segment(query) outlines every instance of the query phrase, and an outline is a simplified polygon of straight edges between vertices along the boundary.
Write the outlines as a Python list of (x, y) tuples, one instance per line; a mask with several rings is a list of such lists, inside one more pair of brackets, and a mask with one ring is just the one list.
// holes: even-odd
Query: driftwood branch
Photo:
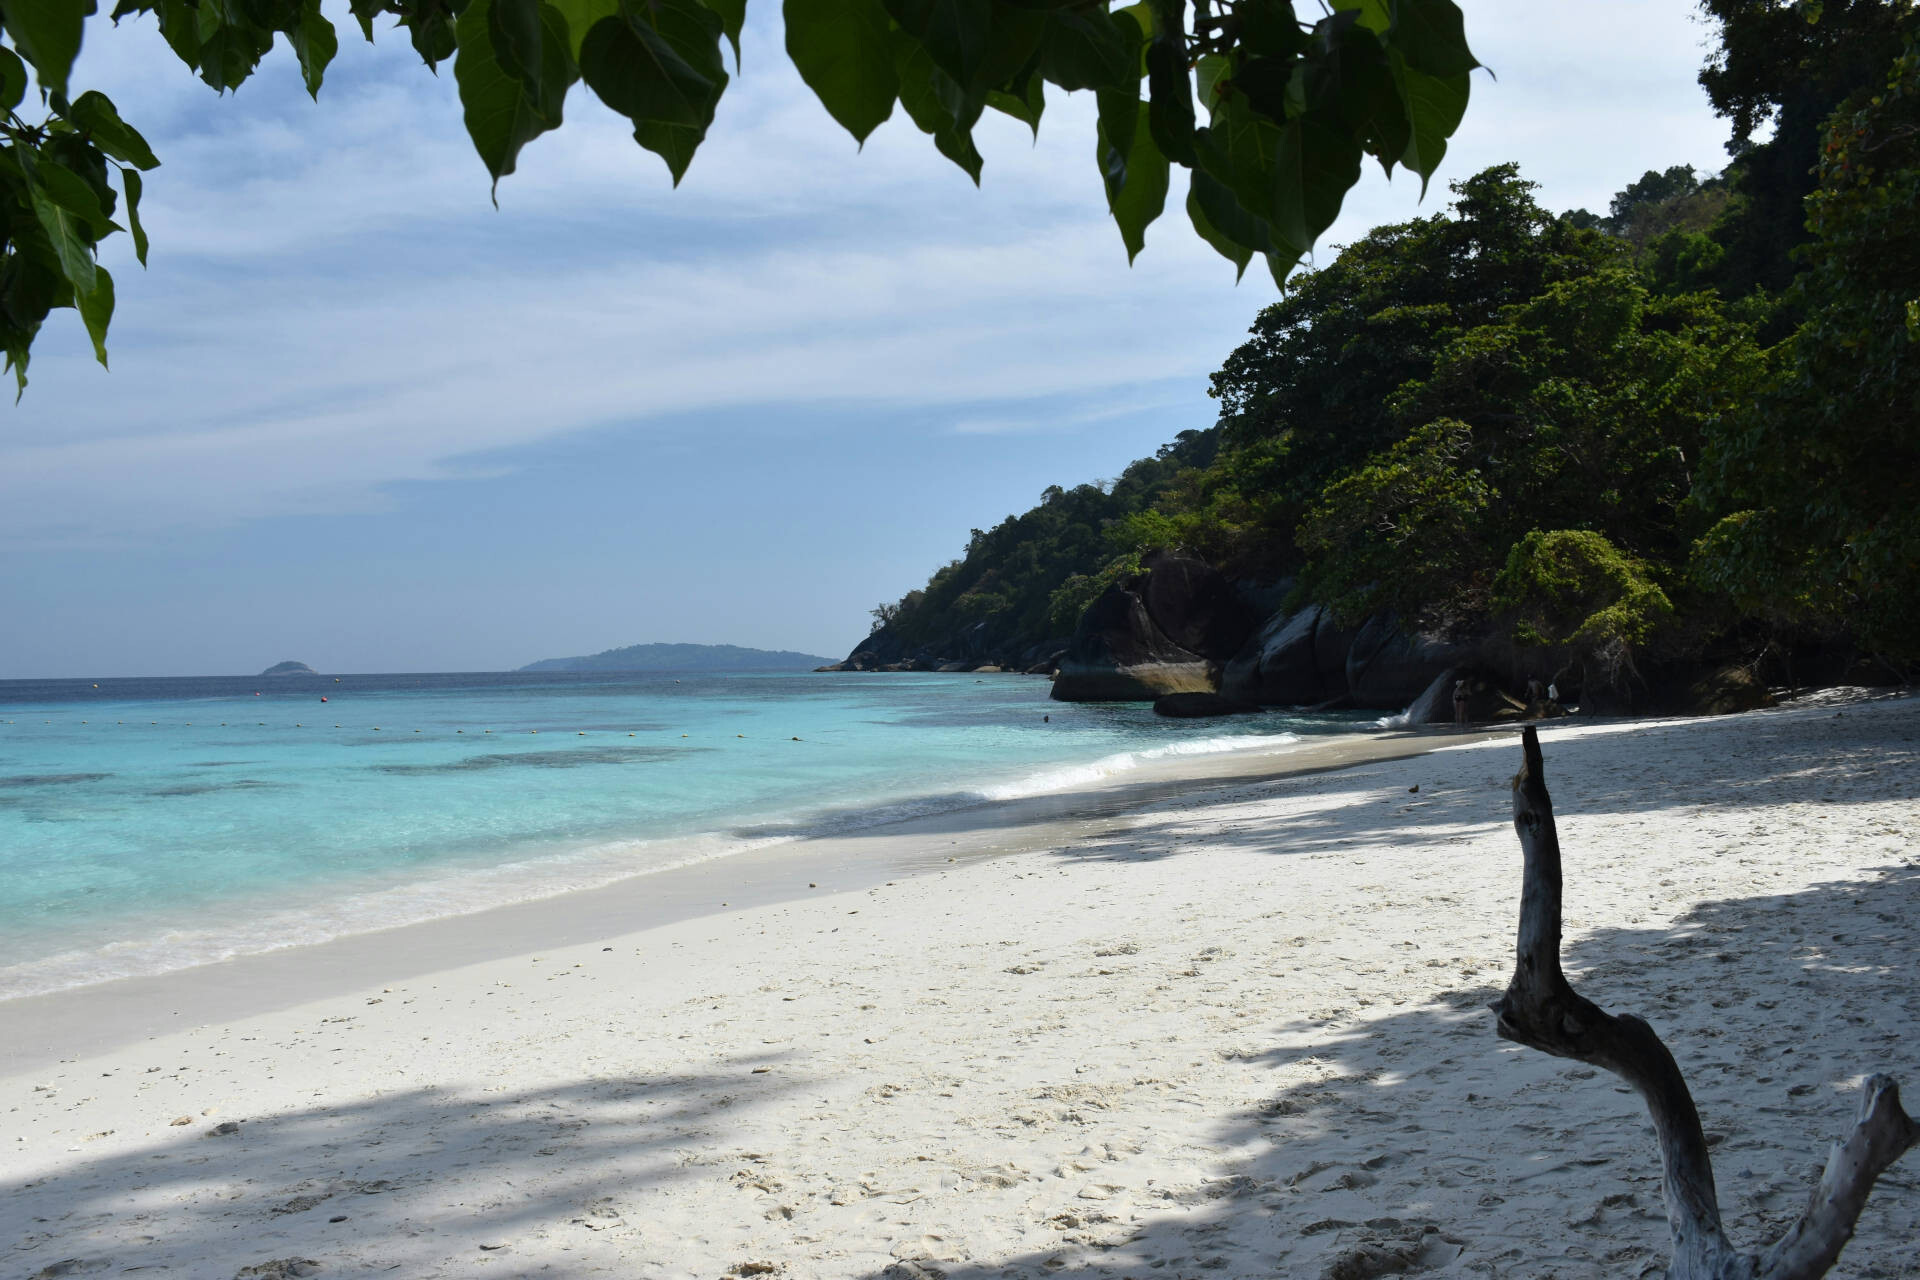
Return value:
[(1694, 1102), (1674, 1058), (1648, 1024), (1630, 1015), (1610, 1015), (1572, 990), (1561, 969), (1562, 871), (1559, 843), (1536, 730), (1528, 726), (1523, 733), (1524, 765), (1513, 781), (1514, 822), (1525, 859), (1515, 971), (1503, 998), (1494, 1005), (1499, 1036), (1542, 1051), (1594, 1065), (1620, 1076), (1642, 1096), (1653, 1119), (1661, 1153), (1673, 1255), (1668, 1275), (1675, 1280), (1814, 1280), (1827, 1272), (1843, 1248), (1878, 1176), (1920, 1140), (1920, 1128), (1902, 1110), (1895, 1082), (1880, 1075), (1867, 1081), (1859, 1120), (1852, 1134), (1835, 1148), (1807, 1210), (1783, 1238), (1757, 1257), (1735, 1249), (1723, 1231), (1707, 1145)]

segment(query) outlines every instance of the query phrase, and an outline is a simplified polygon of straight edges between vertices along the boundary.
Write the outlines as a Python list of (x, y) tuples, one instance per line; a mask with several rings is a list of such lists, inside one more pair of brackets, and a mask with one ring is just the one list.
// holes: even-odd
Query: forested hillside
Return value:
[(1818, 10), (1746, 0), (1707, 0), (1721, 43), (1700, 79), (1734, 130), (1734, 159), (1722, 176), (1677, 167), (1648, 173), (1621, 192), (1605, 213), (1547, 211), (1515, 166), (1498, 166), (1456, 183), (1448, 212), (1373, 230), (1266, 308), (1211, 381), (1220, 423), (1135, 464), (1111, 487), (1049, 488), (1039, 506), (981, 534), (922, 590), (877, 611), (877, 651), (901, 658), (1021, 661), (1068, 633), (1083, 606), (1155, 550), (1183, 549), (1241, 584), (1289, 582), (1292, 607), (1319, 603), (1344, 626), (1389, 612), (1407, 628), (1533, 647), (1621, 684), (1644, 663), (1731, 657), (1790, 665), (1795, 654), (1854, 654), (1902, 671), (1920, 659), (1920, 233), (1920, 26), (1909, 3), (1829, 3)]

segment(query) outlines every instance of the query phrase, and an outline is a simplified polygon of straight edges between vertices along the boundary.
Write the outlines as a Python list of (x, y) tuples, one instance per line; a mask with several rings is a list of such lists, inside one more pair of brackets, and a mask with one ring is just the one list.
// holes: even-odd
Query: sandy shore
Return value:
[[(140, 1020), (206, 978), (177, 975), (136, 1000), (39, 1037), (82, 1053), (0, 1078), (0, 1277), (154, 1272), (184, 1276), (1075, 1277), (1478, 1275), (1578, 1278), (1657, 1274), (1666, 1237), (1653, 1144), (1639, 1104), (1606, 1076), (1497, 1041), (1487, 1011), (1509, 968), (1519, 860), (1506, 815), (1517, 749), (1509, 737), (1326, 772), (1215, 785), (1131, 811), (1062, 815), (1022, 852), (995, 835), (918, 832), (920, 873), (790, 894), (611, 937), (581, 929), (529, 954), (502, 928), (486, 961), (453, 967), (399, 951), (405, 930), (358, 958), (351, 985), (310, 1000), (293, 951), (286, 987), (249, 993), (233, 1016), (183, 1030)], [(1568, 966), (1590, 998), (1652, 1020), (1687, 1071), (1711, 1136), (1729, 1231), (1743, 1244), (1773, 1234), (1796, 1214), (1866, 1072), (1890, 1072), (1920, 1099), (1920, 700), (1900, 699), (1685, 722), (1550, 726), (1544, 744), (1567, 856)], [(1920, 1277), (1920, 1156), (1884, 1178), (1835, 1276)], [(0, 1032), (20, 1039), (21, 1010), (0, 1005)], [(959, 857), (934, 842), (966, 839), (980, 856)]]

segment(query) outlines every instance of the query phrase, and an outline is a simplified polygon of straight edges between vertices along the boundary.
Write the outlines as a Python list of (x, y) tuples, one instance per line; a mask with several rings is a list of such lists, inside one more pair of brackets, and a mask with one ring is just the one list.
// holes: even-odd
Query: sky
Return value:
[[(316, 104), (283, 46), (238, 93), (217, 97), (170, 55), (149, 17), (89, 26), (74, 84), (104, 90), (161, 156), (141, 206), (153, 248), (142, 271), (123, 235), (102, 247), (118, 288), (108, 372), (95, 363), (76, 314), (57, 311), (36, 342), (25, 399), (0, 411), (0, 678), (250, 673), (287, 658), (330, 672), (490, 670), (643, 642), (727, 643), (841, 656), (868, 631), (868, 610), (919, 585), (980, 529), (1035, 504), (1044, 488), (1110, 478), (1181, 431), (1214, 422), (1206, 381), (1277, 293), (1257, 269), (1243, 281), (1189, 230), (1180, 178), (1132, 269), (1103, 205), (1088, 95), (1054, 95), (1038, 136), (991, 111), (976, 134), (987, 163), (979, 190), (899, 113), (857, 149), (785, 61), (778, 5), (754, 0), (744, 34), (742, 67), (681, 187), (581, 85), (568, 97), (566, 127), (531, 144), (497, 194), (465, 137), (451, 74), (429, 75), (399, 31), (365, 45), (342, 5), (329, 5), (343, 43)], [(1723, 168), (1727, 133), (1695, 82), (1712, 33), (1690, 6), (1666, 0), (1463, 0), (1469, 39), (1482, 62), (1466, 119), (1423, 202), (1417, 177), (1369, 169), (1317, 251), (1321, 263), (1369, 227), (1444, 210), (1447, 182), (1515, 160), (1549, 209), (1594, 208), (1651, 167)]]

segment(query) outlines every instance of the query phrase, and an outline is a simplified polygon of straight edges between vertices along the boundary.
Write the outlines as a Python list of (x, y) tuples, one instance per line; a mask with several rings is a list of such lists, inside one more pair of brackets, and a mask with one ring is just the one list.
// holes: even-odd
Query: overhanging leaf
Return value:
[(931, 61), (962, 87), (973, 86), (990, 48), (993, 13), (992, 0), (881, 0), (898, 27), (924, 47)]
[(514, 171), (517, 155), (529, 141), (561, 123), (557, 100), (541, 106), (528, 98), (523, 80), (503, 67), (496, 56), (490, 34), (492, 0), (472, 0), (457, 21), (458, 50), (454, 70), (468, 132), (497, 189), (498, 179)]
[(899, 88), (888, 17), (879, 0), (785, 0), (786, 48), (798, 71), (832, 117), (860, 143), (892, 114)]
[(1226, 234), (1216, 227), (1207, 213), (1200, 198), (1201, 183), (1212, 183), (1216, 190), (1216, 196), (1231, 201), (1231, 193), (1202, 171), (1196, 171), (1191, 175), (1186, 208), (1191, 224), (1202, 239), (1236, 266), (1236, 283), (1241, 279), (1254, 251)]
[(0, 14), (6, 31), (13, 39), (20, 54), (34, 66), (36, 77), (42, 88), (59, 97), (66, 97), (71, 66), (80, 48), (85, 18), (95, 12), (95, 0), (12, 0)]
[(633, 121), (635, 140), (664, 159), (677, 186), (704, 136), (728, 79), (719, 45), (723, 30), (719, 17), (693, 0), (654, 0), (647, 12), (630, 11), (623, 23), (596, 23), (582, 44), (581, 71), (588, 84), (611, 108)]
[(550, 0), (565, 21), (569, 32), (568, 49), (570, 55), (577, 63), (586, 34), (596, 23), (607, 18), (617, 18), (621, 11), (620, 0)]
[(737, 72), (740, 64), (740, 36), (744, 23), (746, 0), (701, 0), (705, 6), (721, 18), (723, 30), (734, 52)]
[[(1169, 161), (1157, 148), (1146, 119), (1147, 103), (1134, 103), (1136, 117), (1125, 141), (1108, 136), (1107, 124), (1111, 113), (1102, 112), (1098, 132), (1098, 156), (1106, 186), (1109, 208), (1119, 228), (1128, 253), (1129, 265), (1143, 248), (1146, 227), (1162, 213), (1169, 184)], [(1116, 170), (1121, 180), (1113, 181)]]
[(1049, 81), (1069, 91), (1085, 89), (1134, 90), (1140, 78), (1141, 29), (1131, 20), (1110, 15), (1098, 7), (1085, 10), (1060, 10), (1048, 13), (1039, 43), (1040, 73)]
[(1481, 65), (1467, 46), (1462, 14), (1452, 0), (1393, 0), (1394, 20), (1390, 38), (1393, 46), (1401, 52), (1409, 66), (1428, 75), (1443, 78), (1466, 74)]
[(143, 190), (143, 182), (138, 170), (128, 169), (122, 171), (126, 210), (131, 236), (139, 263), (145, 268), (147, 262), (149, 242), (138, 214), (138, 206)]
[(85, 291), (75, 288), (75, 304), (91, 340), (98, 361), (103, 368), (108, 366), (106, 335), (115, 304), (112, 276), (104, 267), (97, 267), (92, 287)]
[(1312, 115), (1290, 121), (1281, 133), (1275, 168), (1274, 231), (1281, 245), (1303, 255), (1337, 216), (1346, 193), (1358, 180), (1362, 149), (1349, 131)]
[(983, 162), (971, 138), (971, 130), (982, 111), (983, 102), (971, 99), (931, 58), (923, 46), (902, 32), (895, 32), (895, 69), (900, 88), (900, 101), (917, 127), (933, 137), (937, 149), (965, 171), (977, 186)]
[(323, 16), (319, 0), (309, 0), (301, 13), (299, 23), (289, 32), (289, 39), (301, 67), (304, 81), (311, 97), (316, 99), (327, 67), (338, 52), (338, 37), (332, 24)]
[(1396, 50), (1394, 61), (1395, 78), (1405, 105), (1412, 132), (1401, 161), (1421, 177), (1423, 199), (1430, 178), (1437, 169), (1447, 150), (1448, 140), (1463, 118), (1470, 94), (1470, 78), (1466, 73), (1444, 78), (1431, 76), (1406, 66)]
[(160, 164), (142, 135), (122, 120), (113, 103), (103, 94), (90, 89), (74, 101), (66, 114), (70, 122), (89, 135), (100, 150), (120, 161), (149, 171)]
[(46, 236), (59, 271), (76, 295), (90, 292), (94, 287), (98, 269), (83, 230), (83, 223), (75, 214), (54, 201), (34, 175), (29, 175), (30, 199), (36, 220)]
[(10, 49), (0, 46), (0, 110), (11, 110), (18, 106), (24, 98), (29, 78), (25, 63)]

